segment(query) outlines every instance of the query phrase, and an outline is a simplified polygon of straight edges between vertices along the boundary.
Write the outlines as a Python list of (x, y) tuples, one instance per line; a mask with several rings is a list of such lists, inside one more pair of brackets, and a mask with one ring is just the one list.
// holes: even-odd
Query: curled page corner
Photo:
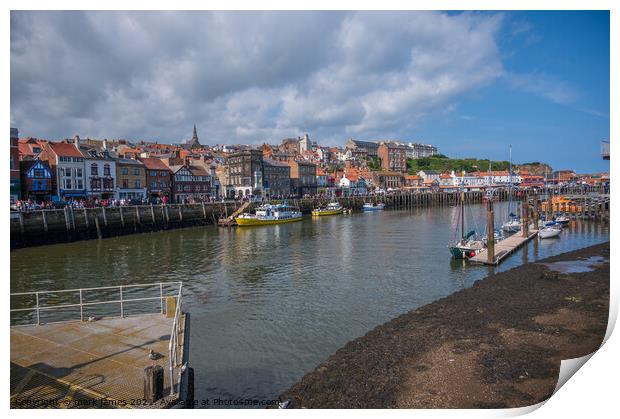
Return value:
[(558, 381), (554, 390), (553, 395), (577, 372), (594, 354), (596, 351), (582, 357), (564, 360), (561, 361), (559, 376)]

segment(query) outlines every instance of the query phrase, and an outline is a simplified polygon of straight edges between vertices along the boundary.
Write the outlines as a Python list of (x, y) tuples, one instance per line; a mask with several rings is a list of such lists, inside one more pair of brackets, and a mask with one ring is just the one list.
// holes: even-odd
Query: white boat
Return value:
[(559, 215), (555, 220), (555, 222), (562, 224), (568, 224), (570, 220), (570, 218), (564, 215)]
[(385, 204), (383, 203), (365, 203), (363, 206), (363, 211), (377, 211), (384, 210)]
[(539, 235), (541, 239), (556, 237), (562, 232), (561, 228), (553, 227), (544, 227), (539, 230)]
[(520, 231), (521, 227), (521, 222), (518, 218), (514, 217), (513, 217), (509, 219), (509, 220), (502, 224), (502, 230), (507, 233), (514, 233)]

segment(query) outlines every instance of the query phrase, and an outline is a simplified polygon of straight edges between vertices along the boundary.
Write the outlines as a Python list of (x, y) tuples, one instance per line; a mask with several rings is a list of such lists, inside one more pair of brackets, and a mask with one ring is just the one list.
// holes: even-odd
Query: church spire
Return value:
[(193, 131), (192, 142), (198, 142), (198, 139), (196, 126), (194, 123)]
[(194, 123), (192, 138), (186, 142), (187, 146), (190, 148), (200, 148), (202, 147), (198, 139), (198, 138), (196, 126)]

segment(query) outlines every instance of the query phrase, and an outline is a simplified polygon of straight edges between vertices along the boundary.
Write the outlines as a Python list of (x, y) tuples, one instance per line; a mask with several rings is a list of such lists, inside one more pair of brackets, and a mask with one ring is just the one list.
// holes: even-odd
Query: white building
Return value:
[(87, 197), (102, 199), (111, 199), (115, 197), (116, 193), (116, 164), (115, 160), (111, 158), (107, 152), (101, 152), (92, 148), (79, 147), (84, 157), (84, 164), (86, 175), (86, 180), (85, 184)]

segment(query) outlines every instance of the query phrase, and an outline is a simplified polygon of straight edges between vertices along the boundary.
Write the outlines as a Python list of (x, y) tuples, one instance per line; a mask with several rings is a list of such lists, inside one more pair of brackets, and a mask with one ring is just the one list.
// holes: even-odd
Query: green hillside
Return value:
[[(407, 159), (407, 165), (409, 173), (414, 174), (421, 170), (429, 170), (441, 172), (449, 172), (453, 170), (456, 172), (467, 171), (465, 172), (485, 171), (489, 171), (489, 159), (483, 159), (468, 158), (462, 159), (452, 159), (440, 154), (428, 158), (412, 159)], [(508, 170), (509, 166), (509, 161), (491, 161), (491, 170)]]

